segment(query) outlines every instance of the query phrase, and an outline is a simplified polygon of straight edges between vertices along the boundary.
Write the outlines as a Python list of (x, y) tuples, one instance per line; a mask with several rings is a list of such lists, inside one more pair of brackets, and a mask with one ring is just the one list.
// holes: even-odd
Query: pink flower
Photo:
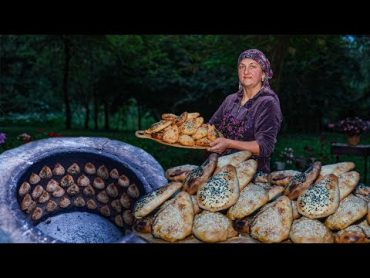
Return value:
[(329, 124), (328, 127), (333, 129), (344, 133), (351, 136), (354, 135), (358, 135), (369, 130), (370, 126), (367, 121), (362, 120), (358, 117), (353, 117), (355, 118), (347, 118), (338, 122), (339, 123), (333, 124)]

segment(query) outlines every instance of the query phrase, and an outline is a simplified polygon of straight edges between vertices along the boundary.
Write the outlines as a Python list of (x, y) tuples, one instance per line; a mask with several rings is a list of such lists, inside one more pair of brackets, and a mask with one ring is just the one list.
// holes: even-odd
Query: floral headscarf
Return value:
[(242, 59), (249, 58), (254, 60), (259, 63), (262, 69), (265, 74), (265, 78), (264, 81), (263, 86), (268, 87), (270, 87), (267, 79), (271, 79), (273, 75), (273, 73), (271, 69), (269, 60), (268, 60), (264, 54), (264, 53), (257, 49), (250, 49), (242, 52), (239, 56), (238, 61), (238, 66)]

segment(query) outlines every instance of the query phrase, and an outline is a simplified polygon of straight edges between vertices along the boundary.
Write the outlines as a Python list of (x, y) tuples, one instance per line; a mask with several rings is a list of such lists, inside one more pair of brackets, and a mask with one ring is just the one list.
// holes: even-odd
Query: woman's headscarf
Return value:
[(269, 60), (268, 60), (264, 54), (264, 53), (257, 49), (249, 49), (244, 51), (239, 55), (238, 62), (238, 66), (242, 59), (249, 58), (255, 60), (261, 67), (263, 71), (265, 74), (265, 76), (263, 84), (264, 87), (270, 87), (269, 84), (268, 79), (272, 79), (273, 73), (271, 69)]

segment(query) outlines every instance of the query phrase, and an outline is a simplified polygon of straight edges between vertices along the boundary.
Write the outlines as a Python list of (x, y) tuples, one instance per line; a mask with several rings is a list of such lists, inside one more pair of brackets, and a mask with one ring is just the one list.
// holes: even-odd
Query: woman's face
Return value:
[(242, 59), (238, 66), (238, 74), (239, 80), (242, 86), (245, 87), (254, 87), (261, 84), (263, 78), (264, 80), (265, 76), (265, 75), (260, 65), (255, 60), (248, 58)]

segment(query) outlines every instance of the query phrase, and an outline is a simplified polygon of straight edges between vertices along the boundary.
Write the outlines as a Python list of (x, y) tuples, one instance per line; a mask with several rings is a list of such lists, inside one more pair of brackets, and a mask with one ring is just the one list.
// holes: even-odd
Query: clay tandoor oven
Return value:
[(140, 243), (144, 241), (133, 233), (131, 228), (133, 223), (132, 209), (135, 202), (139, 197), (167, 183), (163, 169), (153, 157), (141, 149), (125, 143), (104, 138), (81, 138), (53, 138), (32, 142), (15, 149), (3, 153), (0, 157), (0, 242), (30, 242), (107, 243), (117, 242)]

